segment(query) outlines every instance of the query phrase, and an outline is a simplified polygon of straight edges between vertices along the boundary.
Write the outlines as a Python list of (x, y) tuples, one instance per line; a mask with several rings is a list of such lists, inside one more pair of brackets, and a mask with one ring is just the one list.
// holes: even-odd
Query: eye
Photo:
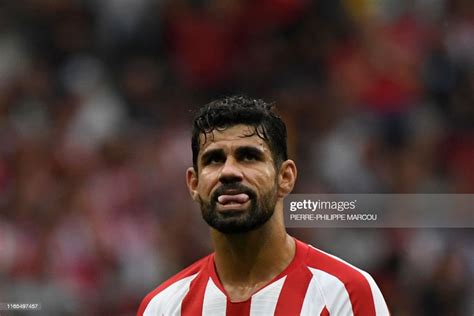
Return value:
[(203, 164), (206, 166), (207, 165), (219, 164), (225, 162), (225, 158), (223, 155), (217, 154), (207, 155), (203, 160)]
[(255, 154), (251, 153), (247, 153), (243, 155), (241, 159), (244, 161), (254, 161), (258, 160), (258, 158)]
[(224, 162), (224, 159), (221, 157), (212, 157), (208, 160), (208, 164), (215, 164)]
[(251, 147), (242, 147), (244, 148), (240, 148), (237, 152), (237, 156), (240, 161), (245, 162), (252, 162), (261, 161), (263, 160), (263, 156), (261, 151), (255, 148)]

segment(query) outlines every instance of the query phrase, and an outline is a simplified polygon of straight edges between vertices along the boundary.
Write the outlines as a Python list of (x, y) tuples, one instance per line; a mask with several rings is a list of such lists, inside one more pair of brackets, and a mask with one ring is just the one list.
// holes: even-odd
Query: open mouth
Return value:
[(246, 202), (250, 199), (248, 195), (244, 193), (239, 193), (237, 194), (223, 194), (218, 197), (218, 202), (223, 205), (232, 204), (242, 204)]
[(246, 207), (250, 199), (249, 195), (245, 193), (233, 192), (226, 192), (218, 196), (217, 200), (217, 204), (219, 209), (222, 210), (238, 209)]

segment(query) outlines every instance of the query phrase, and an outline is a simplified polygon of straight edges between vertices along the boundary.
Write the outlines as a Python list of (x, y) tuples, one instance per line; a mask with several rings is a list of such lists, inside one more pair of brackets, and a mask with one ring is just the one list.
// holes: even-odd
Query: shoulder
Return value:
[(390, 315), (384, 299), (376, 283), (370, 274), (360, 269), (337, 257), (309, 245), (308, 246), (308, 252), (305, 263), (312, 274), (316, 284), (315, 285), (323, 298), (328, 309), (331, 315), (335, 314), (340, 315), (350, 314), (359, 315)]
[(308, 254), (306, 260), (307, 265), (313, 273), (317, 273), (328, 276), (330, 278), (336, 278), (346, 286), (354, 287), (355, 286), (362, 291), (364, 287), (368, 282), (367, 277), (368, 273), (335, 256), (325, 252), (310, 245), (308, 245)]
[(207, 264), (211, 255), (205, 257), (194, 263), (165, 281), (156, 288), (147, 294), (142, 301), (139, 308), (137, 315), (143, 315), (148, 306), (152, 300), (156, 300), (158, 298), (162, 298), (166, 301), (166, 297), (173, 297), (179, 292), (187, 291), (190, 283), (201, 271), (207, 267)]

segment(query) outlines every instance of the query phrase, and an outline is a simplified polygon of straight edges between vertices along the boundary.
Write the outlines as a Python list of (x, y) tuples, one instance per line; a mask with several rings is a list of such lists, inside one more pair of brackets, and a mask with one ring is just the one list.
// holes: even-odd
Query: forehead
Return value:
[(247, 125), (236, 125), (222, 130), (214, 130), (213, 132), (206, 135), (202, 134), (200, 136), (200, 154), (213, 149), (227, 149), (231, 150), (243, 146), (254, 146), (265, 152), (270, 152), (270, 148), (265, 140), (255, 133), (255, 127)]

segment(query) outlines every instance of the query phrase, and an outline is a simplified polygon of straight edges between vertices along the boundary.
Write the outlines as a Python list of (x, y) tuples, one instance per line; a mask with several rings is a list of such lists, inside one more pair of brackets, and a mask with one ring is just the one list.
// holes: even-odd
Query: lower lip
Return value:
[(251, 201), (247, 201), (244, 203), (237, 203), (221, 204), (218, 202), (217, 202), (216, 206), (217, 211), (223, 212), (234, 211), (241, 211), (247, 208), (250, 202)]

